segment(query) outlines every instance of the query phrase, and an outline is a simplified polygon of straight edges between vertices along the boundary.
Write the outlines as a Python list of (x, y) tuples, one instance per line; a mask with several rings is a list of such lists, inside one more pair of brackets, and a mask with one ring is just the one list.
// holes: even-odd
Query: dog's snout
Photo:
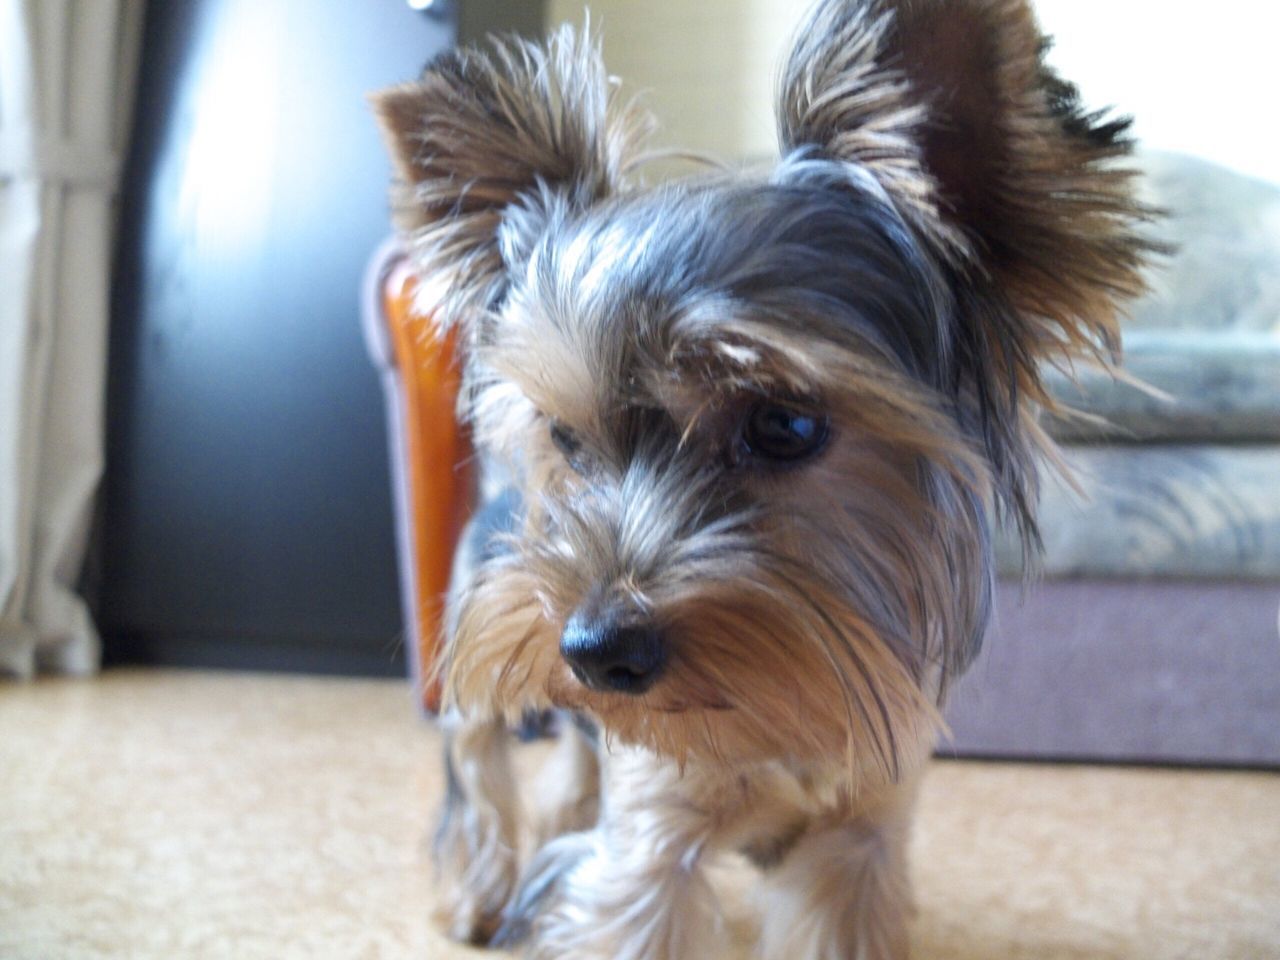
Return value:
[(599, 691), (639, 695), (648, 690), (658, 678), (666, 663), (665, 641), (660, 630), (649, 624), (625, 624), (607, 616), (588, 616), (580, 612), (573, 615), (567, 623), (561, 636), (560, 651), (576, 676), (584, 685)]

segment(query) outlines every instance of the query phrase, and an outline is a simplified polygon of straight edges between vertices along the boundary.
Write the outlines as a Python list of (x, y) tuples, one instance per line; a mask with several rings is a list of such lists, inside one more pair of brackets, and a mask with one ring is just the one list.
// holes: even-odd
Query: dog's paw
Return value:
[(517, 869), (514, 853), (493, 848), (468, 860), (454, 850), (443, 856), (438, 846), (437, 855), (435, 921), (447, 936), (456, 941), (474, 945), (489, 944), (500, 927), (514, 887)]
[(534, 849), (542, 850), (559, 836), (591, 830), (598, 823), (600, 808), (600, 771), (594, 732), (583, 727), (586, 721), (565, 714), (560, 717), (561, 728), (554, 750), (539, 772), (532, 791), (532, 820), (535, 840)]
[(908, 925), (912, 908), (901, 851), (874, 831), (853, 823), (807, 835), (797, 841), (778, 867), (766, 875), (757, 894), (762, 924), (758, 953), (762, 960), (908, 960)]
[(523, 943), (525, 960), (679, 960), (708, 957), (708, 938), (715, 938), (720, 919), (710, 889), (694, 864), (624, 856), (609, 848), (600, 829), (561, 836), (537, 853), (513, 901), (493, 945), (510, 946)]
[(494, 945), (494, 937), (502, 925), (502, 911), (495, 912), (489, 909), (481, 898), (471, 896), (469, 891), (459, 888), (446, 892), (442, 892), (433, 915), (438, 927), (452, 940), (474, 946)]
[(593, 847), (593, 839), (590, 831), (562, 835), (541, 847), (530, 863), (515, 894), (510, 900), (502, 918), (502, 922), (491, 942), (494, 947), (509, 948), (531, 942), (539, 917), (547, 913), (560, 896), (562, 886), (567, 876), (590, 855)]
[(465, 808), (459, 805), (447, 806), (434, 842), (436, 885), (434, 917), (438, 926), (453, 940), (474, 945), (488, 944), (501, 925), (503, 914), (515, 888), (518, 866), (510, 826), (494, 811), (475, 805)]

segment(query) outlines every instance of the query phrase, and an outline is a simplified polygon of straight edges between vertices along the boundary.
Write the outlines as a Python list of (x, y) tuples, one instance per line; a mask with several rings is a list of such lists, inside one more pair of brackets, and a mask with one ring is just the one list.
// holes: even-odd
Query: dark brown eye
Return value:
[(581, 444), (573, 432), (558, 421), (552, 420), (549, 429), (551, 439), (554, 444), (570, 463), (574, 462), (581, 449)]
[(829, 434), (829, 419), (824, 415), (808, 413), (780, 403), (762, 402), (752, 408), (743, 427), (742, 442), (747, 454), (760, 460), (782, 463), (793, 463), (814, 455), (824, 446)]

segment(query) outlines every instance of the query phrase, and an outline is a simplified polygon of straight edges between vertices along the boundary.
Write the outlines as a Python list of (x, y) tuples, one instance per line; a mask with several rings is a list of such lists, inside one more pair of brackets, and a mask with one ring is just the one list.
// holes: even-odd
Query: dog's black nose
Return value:
[(648, 625), (624, 625), (609, 617), (592, 617), (576, 612), (566, 624), (560, 642), (561, 653), (581, 682), (594, 690), (639, 695), (648, 690), (658, 678), (666, 662), (665, 644), (660, 630)]

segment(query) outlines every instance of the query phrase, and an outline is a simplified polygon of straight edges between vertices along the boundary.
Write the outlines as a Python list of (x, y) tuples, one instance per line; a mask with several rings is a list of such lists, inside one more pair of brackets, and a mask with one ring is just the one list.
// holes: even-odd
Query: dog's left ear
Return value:
[(550, 216), (591, 206), (619, 190), (652, 125), (646, 112), (616, 102), (615, 88), (590, 37), (564, 26), (541, 46), (514, 38), (495, 41), (489, 51), (462, 49), (448, 52), (429, 64), (419, 80), (376, 93), (371, 99), (398, 177), (392, 193), (393, 219), (407, 242), (439, 324), (470, 320), (501, 300), (513, 270), (519, 269)]
[(1036, 355), (1052, 351), (1052, 338), (1063, 337), (1074, 346), (1096, 339), (1108, 347), (1116, 342), (1116, 303), (1143, 291), (1139, 271), (1148, 247), (1133, 231), (1144, 212), (1132, 199), (1132, 173), (1109, 162), (1130, 152), (1126, 121), (1082, 111), (1075, 90), (1042, 62), (1048, 43), (1025, 0), (820, 0), (799, 33), (783, 75), (778, 108), (783, 151), (808, 146), (831, 158), (857, 162), (867, 167), (910, 211), (959, 237), (978, 267), (992, 277), (1020, 311), (1049, 320), (1044, 344), (1027, 343)]
[(1133, 197), (1133, 173), (1114, 162), (1131, 151), (1126, 122), (1081, 110), (1075, 90), (1042, 62), (1047, 45), (1025, 0), (820, 0), (797, 36), (779, 90), (778, 117), (783, 153), (804, 149), (826, 159), (859, 165), (876, 177), (897, 207), (953, 271), (958, 304), (951, 348), (956, 390), (973, 399), (1001, 493), (1035, 537), (1030, 505), (1034, 498), (1033, 436), (1027, 400), (1053, 408), (1038, 371), (1042, 361), (1069, 363), (1079, 355), (1110, 361), (1119, 347), (1118, 309), (1145, 289), (1140, 270), (1152, 246), (1137, 229), (1148, 213)]
[[(797, 37), (782, 79), (778, 112), (783, 150), (812, 146), (824, 156), (863, 164), (919, 219), (955, 236), (981, 271), (992, 276), (1020, 311), (1052, 321), (1045, 337), (1063, 337), (1076, 347), (1097, 339), (1107, 348), (1116, 342), (1115, 303), (1143, 291), (1139, 271), (1149, 247), (1133, 230), (1145, 211), (1132, 199), (1132, 173), (1109, 162), (1129, 153), (1128, 122), (1081, 110), (1075, 90), (1042, 62), (1048, 44), (1025, 0), (820, 0)], [(1038, 357), (1052, 348), (1048, 342), (1031, 347)]]

